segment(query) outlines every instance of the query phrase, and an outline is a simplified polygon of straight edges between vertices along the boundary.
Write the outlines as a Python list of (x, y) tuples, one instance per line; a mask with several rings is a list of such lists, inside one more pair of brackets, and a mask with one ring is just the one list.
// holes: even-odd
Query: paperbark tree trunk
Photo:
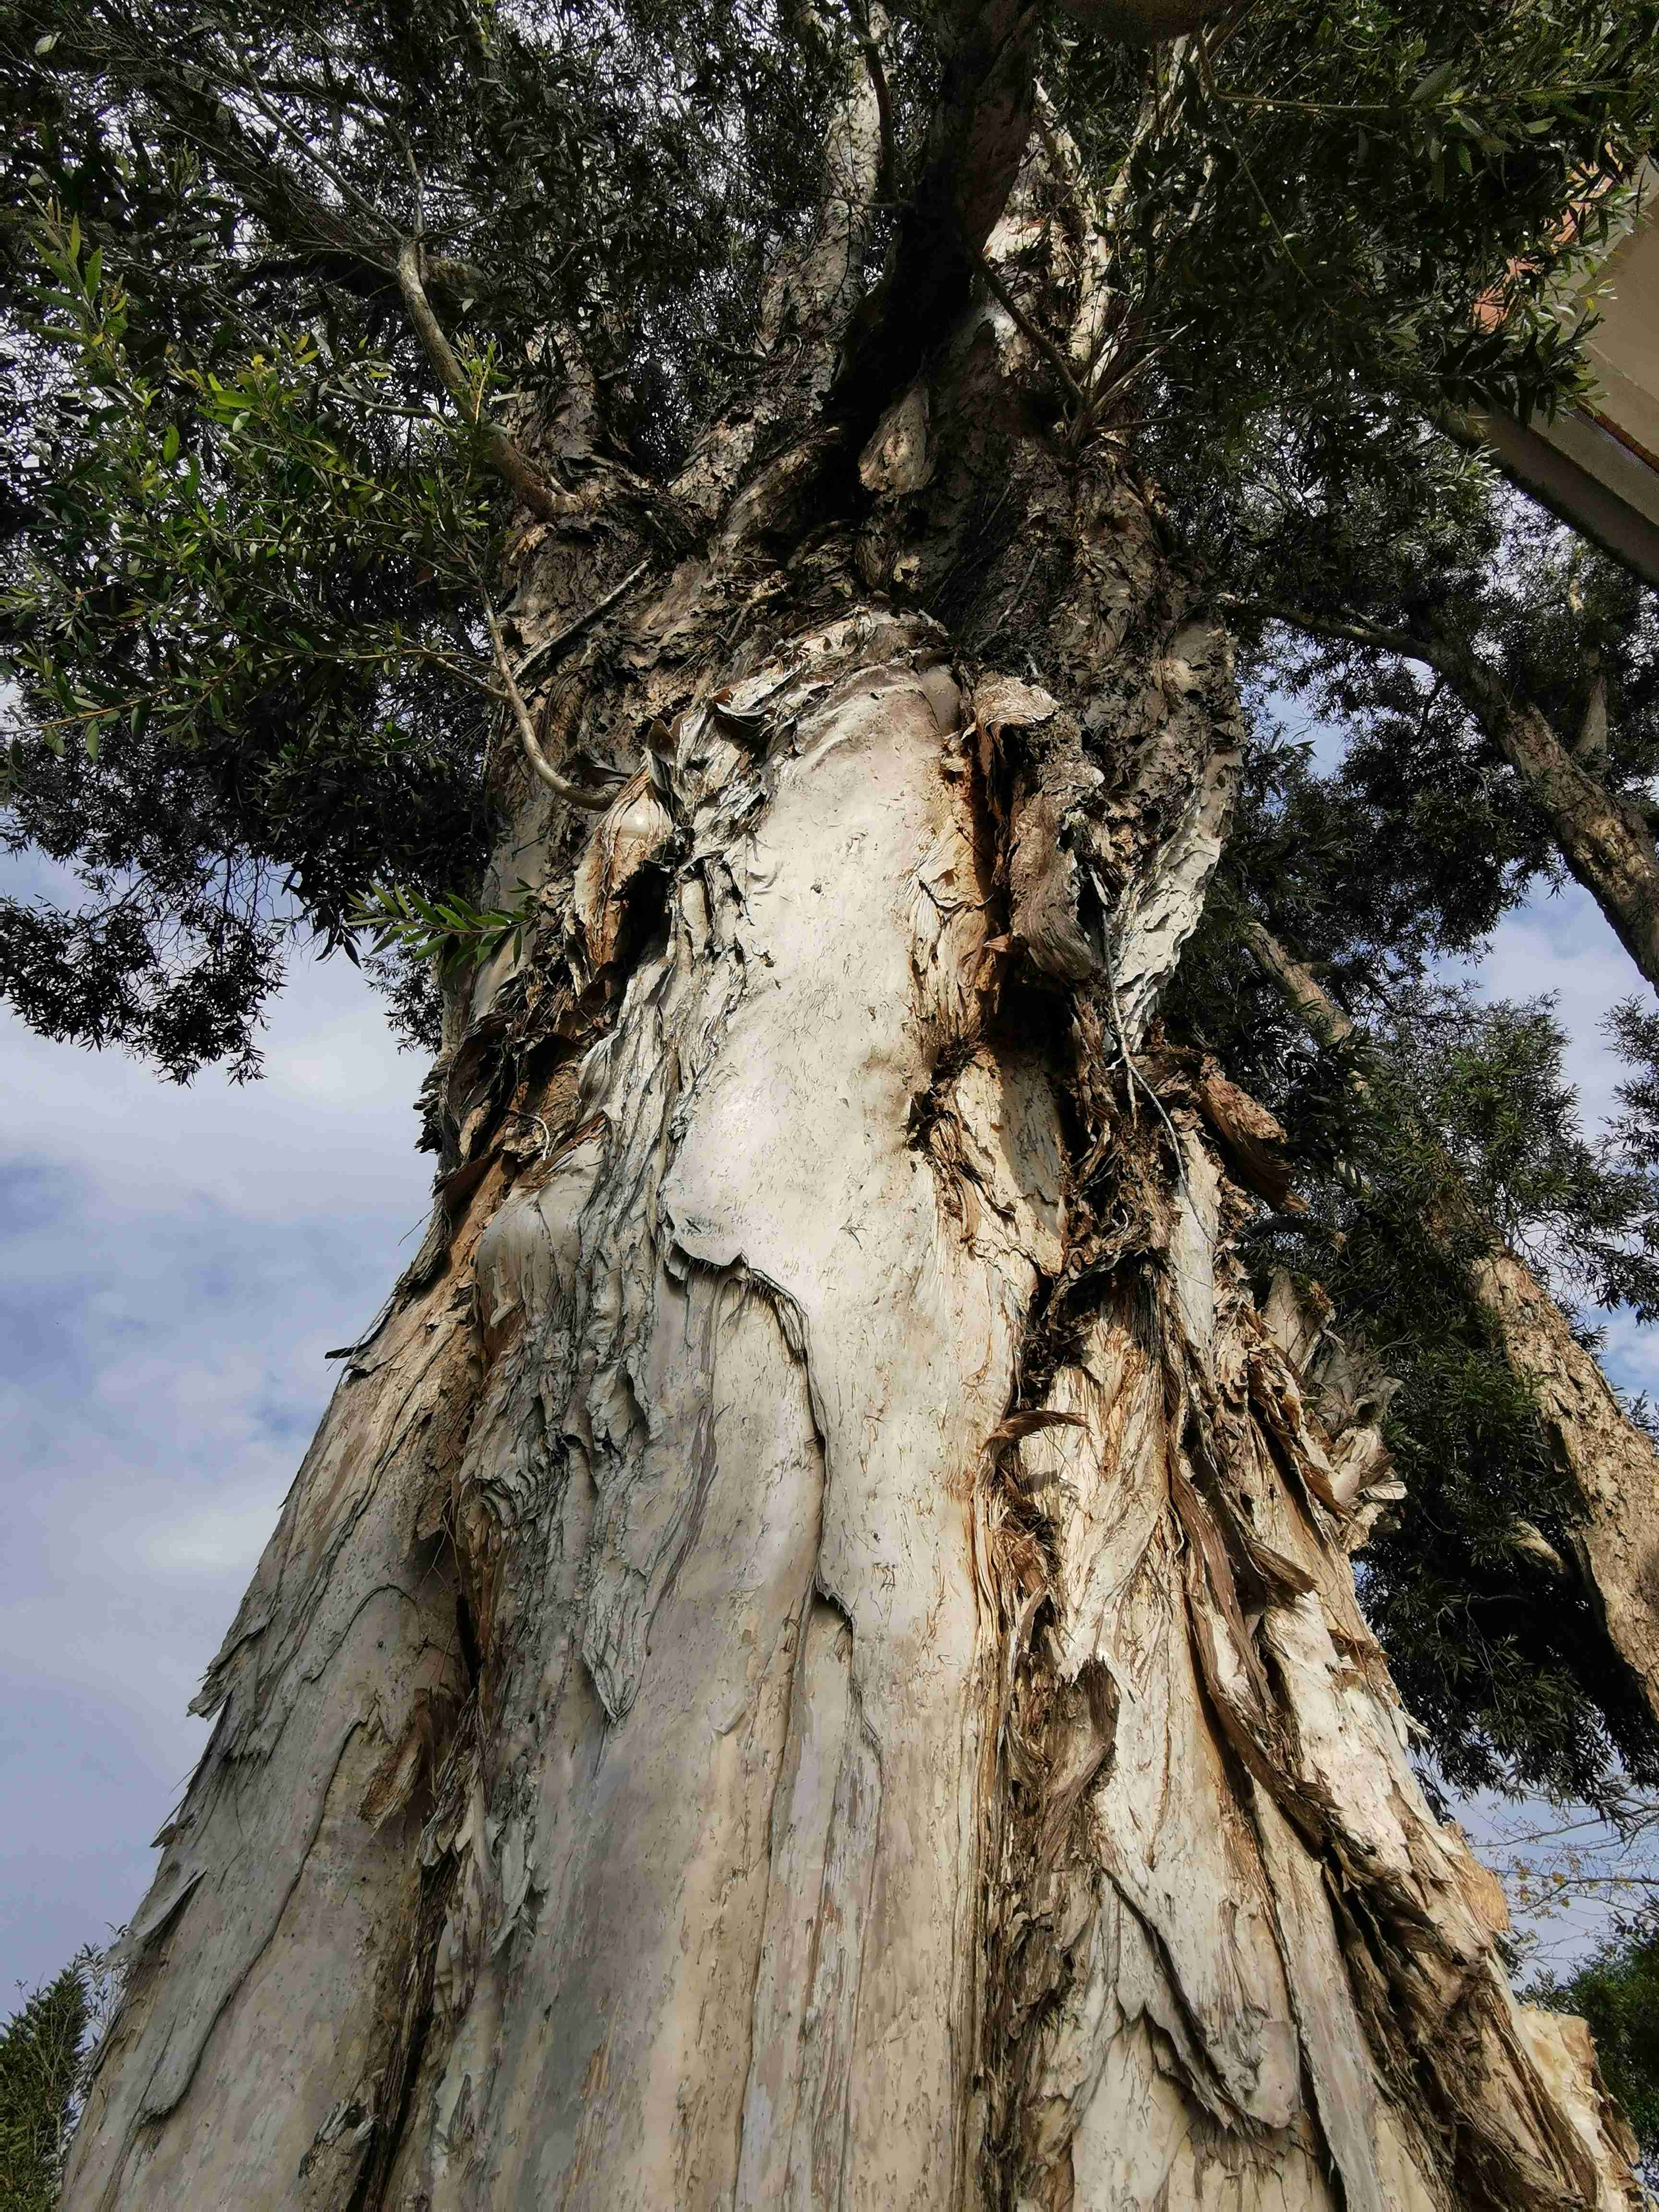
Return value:
[[(1221, 848), (1239, 735), (1226, 644), (1163, 553), (1153, 501), (1111, 455), (1058, 435), (1042, 364), (1003, 306), (975, 306), (856, 443), (829, 413), (811, 313), (848, 265), (819, 240), (811, 293), (775, 302), (784, 371), (710, 438), (676, 492), (705, 522), (697, 548), (586, 638), (582, 741), (640, 766), (603, 820), (575, 819), (529, 784), (497, 873), (541, 884), (542, 927), (458, 1002), (432, 1093), (447, 1146), (434, 1231), (379, 1328), (355, 1352), (201, 1701), (219, 1720), (126, 1947), (131, 1972), (72, 2155), (68, 2206), (393, 2208), (1258, 2208), (1635, 2207), (1626, 2138), (1577, 2025), (1516, 2007), (1497, 1954), (1502, 1897), (1414, 1782), (1403, 1717), (1355, 1601), (1350, 1563), (1388, 1469), (1372, 1437), (1329, 1432), (1300, 1388), (1301, 1326), (1256, 1313), (1229, 1243), (1241, 1212), (1194, 1093), (1139, 1050)], [(641, 557), (623, 523), (571, 544), (538, 527), (514, 548), (514, 618), (532, 651)], [(1077, 230), (1034, 171), (990, 244), (1009, 295), (1085, 295)], [(569, 688), (545, 741), (575, 744)]]

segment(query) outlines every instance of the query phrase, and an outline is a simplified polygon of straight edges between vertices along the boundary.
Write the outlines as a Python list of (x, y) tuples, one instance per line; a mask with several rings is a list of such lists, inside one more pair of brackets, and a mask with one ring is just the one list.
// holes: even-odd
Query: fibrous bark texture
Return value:
[[(871, 426), (788, 428), (812, 350), (696, 456), (676, 496), (710, 522), (697, 547), (585, 645), (583, 709), (559, 730), (633, 771), (604, 818), (572, 817), (532, 786), (496, 872), (540, 886), (541, 926), (458, 1000), (429, 1097), (445, 1154), (432, 1234), (380, 1328), (356, 1350), (204, 1696), (220, 1720), (128, 1944), (131, 1976), (75, 2150), (68, 2204), (91, 2207), (533, 2208), (1634, 2208), (1625, 2136), (1572, 2026), (1516, 2007), (1498, 1960), (1498, 1888), (1425, 1805), (1348, 1560), (1390, 1486), (1386, 1456), (1292, 1300), (1255, 1308), (1231, 1246), (1249, 1202), (1225, 1173), (1223, 1087), (1160, 1039), (1156, 1011), (1221, 849), (1239, 739), (1226, 643), (1166, 564), (1152, 501), (1110, 458), (1061, 437), (1018, 320), (996, 301), (975, 307)], [(626, 526), (569, 549), (538, 526), (515, 548), (514, 619), (530, 653), (641, 557)], [(990, 241), (1008, 298), (1089, 292), (1038, 173)]]

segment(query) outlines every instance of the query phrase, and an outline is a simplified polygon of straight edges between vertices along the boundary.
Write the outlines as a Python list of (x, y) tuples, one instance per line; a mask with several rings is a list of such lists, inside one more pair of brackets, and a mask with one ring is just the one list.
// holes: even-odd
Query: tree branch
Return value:
[(524, 697), (512, 670), (495, 611), (486, 601), (485, 617), (496, 665), (503, 684), (506, 698), (512, 708), (526, 757), (537, 778), (560, 799), (586, 811), (599, 812), (608, 811), (615, 797), (614, 792), (597, 792), (570, 781), (552, 767), (543, 750)]
[(1340, 1047), (1356, 1035), (1356, 1024), (1319, 982), (1311, 969), (1289, 952), (1254, 913), (1246, 910), (1240, 915), (1242, 939), (1260, 969), (1318, 1041)]
[(546, 521), (559, 521), (578, 510), (579, 503), (570, 494), (554, 490), (505, 431), (479, 417), (477, 394), (434, 313), (422, 278), (420, 241), (407, 238), (398, 247), (397, 276), (412, 326), (441, 383), (463, 412), (475, 421), (491, 465), (526, 507)]
[(1606, 756), (1607, 738), (1607, 683), (1605, 671), (1596, 666), (1579, 732), (1572, 749), (1573, 757), (1589, 772)]
[(877, 107), (880, 137), (880, 161), (876, 181), (876, 195), (879, 201), (892, 202), (898, 194), (897, 156), (890, 94), (872, 12), (863, 0), (848, 0), (849, 8)]
[(652, 564), (649, 556), (634, 566), (619, 581), (571, 622), (532, 649), (518, 668), (518, 679), (520, 684), (532, 669), (550, 658), (556, 658), (596, 620), (611, 608), (646, 574)]
[[(1569, 1319), (1517, 1255), (1505, 1247), (1480, 1214), (1449, 1156), (1441, 1155), (1462, 1205), (1491, 1238), (1490, 1249), (1469, 1263), (1467, 1279), (1472, 1295), (1487, 1315), (1510, 1370), (1529, 1389), (1582, 1501), (1585, 1517), (1572, 1547), (1599, 1609), (1609, 1643), (1638, 1681), (1650, 1713), (1659, 1719), (1659, 1622), (1647, 1588), (1644, 1562), (1651, 1555), (1659, 1468), (1652, 1441), (1625, 1416), (1595, 1359), (1577, 1343)], [(1363, 1034), (1305, 966), (1285, 948), (1255, 915), (1244, 915), (1243, 940), (1262, 969), (1316, 1040), (1340, 1045)], [(1425, 1217), (1424, 1227), (1437, 1243), (1432, 1220)]]
[(1308, 635), (1390, 653), (1420, 662), (1444, 678), (1518, 777), (1572, 873), (1590, 894), (1648, 982), (1659, 992), (1659, 851), (1650, 823), (1640, 806), (1612, 792), (1567, 749), (1541, 711), (1529, 701), (1518, 700), (1470, 642), (1438, 625), (1430, 635), (1376, 624), (1346, 610), (1328, 612), (1273, 600), (1224, 599), (1218, 604), (1234, 611), (1281, 622)]
[(973, 264), (985, 283), (1030, 343), (1042, 354), (1061, 382), (1062, 387), (1080, 412), (1086, 410), (1088, 400), (1057, 347), (1024, 311), (998, 271), (977, 247), (972, 251)]

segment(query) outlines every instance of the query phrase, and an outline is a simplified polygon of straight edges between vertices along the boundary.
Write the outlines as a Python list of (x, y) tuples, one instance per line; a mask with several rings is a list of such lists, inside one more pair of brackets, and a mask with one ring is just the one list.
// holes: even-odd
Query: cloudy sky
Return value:
[[(0, 1019), (0, 1413), (7, 1539), (0, 1656), (0, 2014), (16, 1982), (33, 1984), (129, 1917), (149, 1880), (149, 1846), (206, 1739), (184, 1710), (239, 1598), (332, 1382), (325, 1349), (350, 1340), (373, 1315), (424, 1219), (430, 1162), (412, 1151), (420, 1064), (396, 1049), (364, 985), (338, 961), (298, 968), (270, 1026), (265, 1079), (240, 1091), (210, 1075), (181, 1093), (122, 1060), (48, 1045)], [(1605, 1109), (1620, 1069), (1595, 1033), (1600, 1014), (1633, 988), (1629, 964), (1587, 900), (1576, 894), (1542, 902), (1505, 924), (1486, 974), (1497, 994), (1559, 993), (1589, 1115)], [(1619, 1380), (1659, 1393), (1659, 1342), (1615, 1323), (1609, 1350)]]
[(397, 1050), (364, 984), (339, 960), (298, 968), (270, 1027), (266, 1078), (240, 1090), (210, 1074), (181, 1092), (122, 1059), (46, 1044), (8, 1019), (0, 1033), (0, 1412), (7, 1536), (0, 1663), (0, 2014), (16, 1980), (34, 1981), (129, 1916), (149, 1879), (150, 1842), (200, 1752), (207, 1731), (184, 1710), (229, 1619), (332, 1383), (325, 1351), (351, 1340), (374, 1314), (425, 1215), (431, 1160), (412, 1150), (420, 1063)]

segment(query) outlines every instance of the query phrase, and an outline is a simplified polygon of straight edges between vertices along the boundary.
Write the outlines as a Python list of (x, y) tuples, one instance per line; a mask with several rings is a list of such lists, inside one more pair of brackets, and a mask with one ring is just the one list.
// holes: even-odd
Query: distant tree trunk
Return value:
[(1577, 1341), (1565, 1316), (1522, 1261), (1501, 1249), (1475, 1267), (1475, 1288), (1497, 1324), (1507, 1358), (1534, 1389), (1558, 1460), (1583, 1501), (1585, 1519), (1573, 1533), (1573, 1549), (1613, 1644), (1632, 1671), (1655, 1714), (1659, 1716), (1659, 1453), (1651, 1437), (1625, 1415), (1592, 1355)]
[[(1004, 305), (971, 307), (870, 428), (829, 413), (813, 316), (847, 275), (832, 235), (768, 307), (782, 368), (712, 436), (675, 490), (699, 544), (585, 639), (580, 692), (562, 683), (544, 743), (616, 752), (639, 769), (597, 823), (528, 790), (498, 872), (543, 883), (544, 927), (457, 1004), (434, 1093), (447, 1147), (434, 1231), (380, 1328), (356, 1352), (202, 1699), (220, 1718), (128, 1942), (131, 1976), (75, 2150), (68, 2205), (94, 2207), (1032, 2208), (1635, 2207), (1626, 2138), (1575, 2024), (1516, 2007), (1498, 1957), (1498, 1888), (1425, 1804), (1406, 1756), (1407, 1726), (1356, 1603), (1349, 1562), (1388, 1469), (1373, 1434), (1329, 1434), (1300, 1389), (1301, 1322), (1257, 1314), (1230, 1245), (1243, 1208), (1176, 1055), (1144, 1050), (1223, 840), (1239, 734), (1226, 643), (1164, 555), (1153, 502), (1104, 445), (1067, 441), (1052, 369)], [(514, 549), (520, 638), (532, 651), (640, 559), (647, 523), (567, 544), (538, 525)], [(1035, 167), (989, 245), (1008, 295), (1087, 307), (1087, 262), (1050, 170)]]
[[(1626, 1415), (1592, 1355), (1577, 1341), (1568, 1317), (1518, 1254), (1502, 1246), (1487, 1224), (1479, 1224), (1490, 1243), (1468, 1268), (1468, 1285), (1490, 1321), (1510, 1369), (1533, 1393), (1559, 1466), (1570, 1481), (1583, 1515), (1571, 1540), (1577, 1564), (1607, 1636), (1656, 1719), (1659, 1721), (1659, 1450), (1650, 1435)], [(1316, 1037), (1339, 1046), (1356, 1036), (1356, 1025), (1305, 964), (1295, 958), (1255, 915), (1244, 915), (1239, 933), (1256, 963)], [(1447, 1266), (1459, 1265), (1443, 1233), (1426, 1219), (1424, 1224)], [(1456, 1195), (1467, 1221), (1474, 1217), (1474, 1201), (1466, 1188)], [(1542, 1555), (1565, 1571), (1541, 1537)], [(1443, 1168), (1455, 1179), (1457, 1172), (1448, 1155)]]
[(1306, 634), (1360, 645), (1419, 662), (1449, 684), (1514, 773), (1569, 870), (1593, 899), (1645, 980), (1659, 992), (1659, 849), (1650, 805), (1610, 787), (1597, 768), (1601, 755), (1593, 739), (1597, 720), (1605, 736), (1605, 689), (1595, 687), (1585, 728), (1592, 741), (1570, 750), (1534, 703), (1512, 693), (1471, 641), (1458, 635), (1444, 623), (1425, 622), (1423, 634), (1382, 627), (1358, 616), (1266, 601), (1254, 603), (1254, 611), (1281, 619)]

